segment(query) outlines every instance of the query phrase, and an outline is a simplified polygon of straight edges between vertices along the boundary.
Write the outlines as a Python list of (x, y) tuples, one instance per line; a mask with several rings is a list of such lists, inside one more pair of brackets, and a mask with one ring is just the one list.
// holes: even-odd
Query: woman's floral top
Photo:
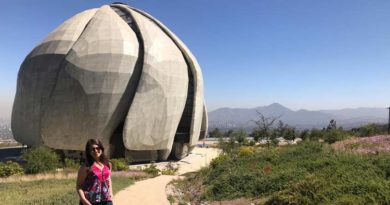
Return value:
[(111, 201), (111, 198), (109, 190), (110, 186), (111, 186), (109, 182), (110, 176), (110, 168), (106, 165), (105, 164), (102, 170), (101, 170), (94, 164), (90, 167), (89, 168), (88, 173), (85, 181), (84, 182), (83, 188), (85, 196), (91, 203), (106, 201)]

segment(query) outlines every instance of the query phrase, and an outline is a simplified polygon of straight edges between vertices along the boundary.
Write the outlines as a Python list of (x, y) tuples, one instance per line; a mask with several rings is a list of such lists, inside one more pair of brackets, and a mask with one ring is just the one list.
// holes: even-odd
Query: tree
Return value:
[(289, 125), (284, 123), (280, 120), (279, 119), (278, 124), (275, 130), (275, 138), (282, 137), (287, 140), (294, 140), (296, 137), (296, 129), (293, 127), (289, 126)]
[(287, 124), (284, 124), (280, 119), (278, 122), (277, 128), (275, 130), (275, 137), (282, 137), (284, 138), (288, 129), (289, 128)]
[(299, 137), (303, 140), (309, 140), (310, 135), (310, 131), (307, 129), (305, 129), (301, 131), (299, 135)]
[(250, 136), (254, 138), (252, 139), (256, 142), (257, 142), (261, 139), (260, 138), (262, 135), (258, 129), (256, 128), (254, 128), (251, 133)]
[(276, 137), (274, 136), (272, 126), (276, 120), (280, 118), (280, 116), (278, 117), (265, 117), (263, 114), (258, 111), (256, 111), (259, 118), (258, 120), (253, 120), (253, 122), (258, 126), (253, 130), (252, 135), (253, 136), (255, 141), (257, 141), (260, 139), (267, 139), (269, 145), (269, 141), (273, 139), (272, 138)]
[(296, 137), (296, 131), (294, 127), (287, 126), (286, 130), (285, 130), (283, 138), (287, 140), (294, 140)]
[(209, 135), (214, 138), (222, 138), (223, 137), (223, 133), (217, 128), (216, 127), (213, 131), (209, 132)]
[(336, 121), (333, 119), (331, 119), (329, 125), (327, 126), (327, 130), (332, 130), (337, 129)]
[(225, 136), (229, 138), (230, 137), (231, 137), (234, 132), (232, 129), (229, 129), (225, 134)]

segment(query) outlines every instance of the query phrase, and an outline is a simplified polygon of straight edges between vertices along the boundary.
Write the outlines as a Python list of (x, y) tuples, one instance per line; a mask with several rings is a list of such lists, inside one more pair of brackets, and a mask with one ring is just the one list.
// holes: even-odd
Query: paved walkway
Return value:
[[(115, 205), (170, 205), (166, 195), (165, 188), (168, 183), (172, 180), (181, 177), (179, 176), (172, 176), (162, 175), (157, 177), (141, 181), (136, 182), (136, 183), (117, 193), (114, 197), (114, 201)], [(200, 148), (196, 147), (190, 154), (189, 156), (180, 161), (175, 163), (179, 166), (178, 174), (182, 174), (198, 170), (203, 167), (207, 166), (211, 160), (219, 155), (220, 150), (213, 148)], [(167, 162), (163, 162), (156, 164), (159, 169), (162, 169), (166, 166)]]
[(160, 175), (160, 176), (146, 180), (137, 182), (133, 185), (117, 193), (114, 198), (114, 204), (117, 205), (149, 205), (155, 204), (158, 205), (171, 205), (167, 199), (165, 189), (166, 185), (173, 179), (179, 177), (177, 176)]

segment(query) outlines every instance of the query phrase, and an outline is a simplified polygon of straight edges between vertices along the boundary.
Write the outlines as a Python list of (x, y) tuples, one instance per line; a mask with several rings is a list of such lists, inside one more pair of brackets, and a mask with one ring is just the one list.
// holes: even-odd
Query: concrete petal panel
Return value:
[(127, 92), (127, 88), (136, 86), (136, 81), (131, 79), (138, 56), (138, 42), (134, 33), (126, 23), (108, 6), (103, 6), (95, 14), (85, 30), (66, 57), (66, 62), (58, 77), (58, 81), (52, 94), (46, 111), (42, 120), (42, 139), (46, 145), (60, 149), (83, 150), (85, 142), (90, 138), (98, 138), (108, 145), (113, 132), (125, 116), (131, 100), (131, 95)]
[(202, 73), (199, 65), (196, 59), (191, 52), (181, 40), (172, 32), (164, 25), (156, 19), (150, 15), (144, 12), (134, 8), (131, 8), (132, 10), (141, 14), (151, 20), (163, 30), (176, 44), (183, 54), (190, 67), (194, 80), (194, 90), (193, 109), (193, 113), (190, 131), (190, 138), (189, 145), (192, 146), (196, 145), (199, 139), (202, 120), (203, 104), (204, 99), (203, 98), (204, 94), (203, 93), (203, 82)]
[(142, 34), (144, 42), (144, 64), (138, 88), (127, 116), (123, 133), (124, 143), (125, 147), (130, 150), (168, 150), (168, 155), (171, 150), (176, 130), (183, 111), (187, 95), (188, 81), (188, 77), (187, 66), (182, 54), (175, 44), (157, 25), (139, 13), (129, 10), (137, 23)]
[(83, 31), (85, 29), (86, 25), (98, 9), (91, 9), (80, 13), (74, 16), (66, 21), (61, 25), (49, 34), (29, 56), (32, 57), (37, 55), (48, 54), (67, 54), (70, 49), (79, 37)]
[(97, 9), (92, 9), (83, 12), (72, 17), (46, 37), (26, 58), (22, 64), (18, 76), (17, 88), (12, 115), (12, 128), (15, 139), (22, 143), (34, 146), (38, 146), (42, 144), (40, 127), (41, 119), (47, 103), (49, 96), (55, 85), (58, 73), (66, 55), (80, 35), (91, 18), (95, 13)]
[(206, 138), (208, 131), (208, 119), (207, 110), (205, 105), (203, 105), (203, 111), (202, 118), (201, 129), (199, 138), (200, 140)]

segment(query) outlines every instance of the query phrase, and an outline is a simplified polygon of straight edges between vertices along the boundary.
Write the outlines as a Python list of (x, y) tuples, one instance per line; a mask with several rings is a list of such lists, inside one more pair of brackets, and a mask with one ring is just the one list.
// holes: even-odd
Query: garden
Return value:
[[(185, 179), (177, 180), (172, 183), (175, 194), (169, 196), (170, 202), (181, 204), (189, 203), (194, 204), (258, 204), (271, 205), (275, 204), (308, 205), (318, 205), (349, 204), (353, 205), (366, 204), (390, 204), (390, 135), (383, 135), (385, 126), (372, 124), (363, 126), (352, 130), (345, 130), (337, 126), (335, 121), (330, 123), (328, 127), (321, 130), (315, 129), (298, 131), (291, 127), (281, 124), (281, 126), (265, 126), (264, 120), (251, 134), (254, 140), (249, 141), (244, 131), (229, 131), (222, 136), (228, 136), (228, 140), (220, 140), (219, 146), (224, 152), (212, 161), (209, 167), (205, 168), (198, 172), (187, 174)], [(278, 145), (275, 136), (284, 135), (287, 132), (289, 139), (300, 138), (303, 140), (297, 144)], [(265, 143), (259, 143), (265, 136), (269, 137)]]

